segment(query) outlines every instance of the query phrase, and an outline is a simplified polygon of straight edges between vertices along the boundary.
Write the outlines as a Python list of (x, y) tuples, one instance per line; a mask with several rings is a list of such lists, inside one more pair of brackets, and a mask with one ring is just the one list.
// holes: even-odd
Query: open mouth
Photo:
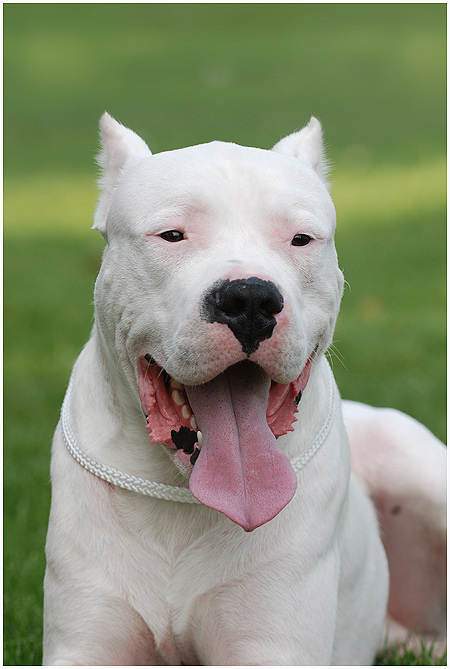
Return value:
[(140, 356), (138, 362), (140, 396), (152, 443), (161, 443), (175, 451), (181, 463), (191, 471), (189, 483), (191, 491), (202, 503), (220, 511), (248, 531), (270, 520), (291, 500), (296, 490), (297, 480), (287, 457), (277, 446), (276, 438), (293, 429), (299, 400), (309, 378), (314, 351), (297, 379), (289, 384), (279, 384), (271, 380), (260, 366), (249, 361), (236, 363), (206, 384), (195, 386), (185, 386), (169, 376), (148, 354)]

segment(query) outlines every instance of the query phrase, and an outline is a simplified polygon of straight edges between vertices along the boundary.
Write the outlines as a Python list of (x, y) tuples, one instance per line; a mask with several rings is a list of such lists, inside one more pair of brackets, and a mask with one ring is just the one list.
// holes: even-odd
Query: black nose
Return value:
[(226, 324), (232, 331), (242, 346), (243, 351), (248, 355), (256, 351), (262, 341), (271, 337), (276, 321), (274, 314), (280, 313), (283, 308), (283, 298), (279, 290), (272, 282), (263, 280), (256, 277), (252, 277), (248, 279), (228, 280), (219, 281), (206, 294), (203, 305), (202, 316), (208, 322), (216, 322)]

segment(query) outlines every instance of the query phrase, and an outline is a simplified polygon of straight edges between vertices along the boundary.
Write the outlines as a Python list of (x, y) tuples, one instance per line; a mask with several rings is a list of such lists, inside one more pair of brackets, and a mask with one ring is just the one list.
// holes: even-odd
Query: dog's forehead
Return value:
[(223, 198), (251, 199), (255, 202), (270, 203), (273, 207), (278, 202), (286, 204), (290, 201), (297, 204), (318, 202), (323, 206), (329, 206), (331, 201), (325, 185), (312, 169), (296, 158), (267, 150), (242, 146), (230, 143), (216, 141), (209, 143), (155, 154), (141, 160), (129, 168), (122, 177), (121, 190), (125, 189), (135, 203), (141, 202), (143, 206), (154, 208), (167, 205), (168, 200), (198, 202), (219, 200)]

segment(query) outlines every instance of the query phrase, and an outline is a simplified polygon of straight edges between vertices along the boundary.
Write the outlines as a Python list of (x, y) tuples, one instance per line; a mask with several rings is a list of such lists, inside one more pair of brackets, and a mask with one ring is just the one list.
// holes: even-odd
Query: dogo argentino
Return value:
[(101, 195), (93, 224), (107, 242), (95, 290), (95, 322), (90, 339), (75, 365), (54, 439), (52, 458), (52, 503), (48, 534), (45, 588), (44, 665), (362, 665), (372, 663), (382, 636), (387, 610), (396, 628), (431, 634), (443, 632), (445, 604), (445, 449), (425, 428), (399, 413), (343, 403), (352, 448), (351, 456), (340, 399), (325, 354), (331, 343), (343, 287), (334, 244), (335, 210), (327, 188), (321, 128), (316, 118), (269, 151), (218, 142), (153, 155), (143, 140), (106, 114), (101, 118)]

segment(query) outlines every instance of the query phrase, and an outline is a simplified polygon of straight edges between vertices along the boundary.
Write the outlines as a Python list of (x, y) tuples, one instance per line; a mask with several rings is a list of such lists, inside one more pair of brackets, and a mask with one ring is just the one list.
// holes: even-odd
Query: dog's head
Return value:
[(298, 401), (315, 361), (330, 345), (344, 285), (334, 246), (335, 210), (325, 182), (326, 172), (320, 124), (314, 117), (304, 129), (283, 139), (270, 151), (218, 142), (152, 155), (144, 141), (106, 114), (101, 119), (102, 150), (99, 161), (103, 171), (102, 190), (94, 225), (108, 241), (95, 291), (96, 324), (109, 357), (121, 367), (147, 418), (152, 441), (167, 445), (179, 467), (189, 475), (191, 491), (203, 502), (221, 511), (249, 530), (272, 518), (295, 493), (296, 480), (289, 463), (276, 444), (276, 438), (292, 429)]

